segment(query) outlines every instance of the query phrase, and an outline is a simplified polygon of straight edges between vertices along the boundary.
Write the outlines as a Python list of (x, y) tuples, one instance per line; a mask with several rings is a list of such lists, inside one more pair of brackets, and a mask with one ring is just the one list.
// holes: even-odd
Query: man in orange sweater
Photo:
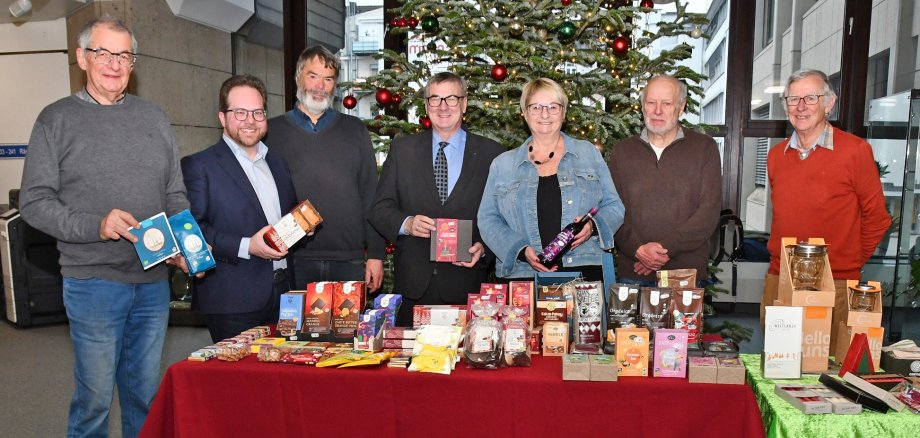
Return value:
[(860, 270), (873, 253), (891, 222), (891, 218), (886, 208), (879, 175), (871, 147), (865, 140), (831, 126), (826, 119), (836, 103), (836, 97), (823, 71), (805, 69), (794, 73), (788, 79), (784, 96), (787, 116), (794, 129), (793, 136), (769, 150), (767, 161), (773, 211), (771, 235), (768, 245), (771, 261), (761, 305), (761, 324), (763, 324), (764, 307), (772, 304), (778, 295), (779, 265), (782, 237), (793, 237), (802, 240), (812, 237), (823, 237), (828, 246), (828, 254), (836, 289), (830, 345), (836, 345), (838, 324), (847, 314), (847, 279), (860, 279)]

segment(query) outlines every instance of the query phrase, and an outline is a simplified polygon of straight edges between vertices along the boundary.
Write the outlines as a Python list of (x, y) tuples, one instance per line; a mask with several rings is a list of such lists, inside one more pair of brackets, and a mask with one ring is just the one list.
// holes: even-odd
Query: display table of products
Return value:
[(515, 436), (528, 437), (554, 435), (585, 436), (645, 436), (668, 437), (705, 436), (764, 437), (763, 423), (750, 385), (691, 384), (685, 379), (642, 377), (620, 377), (617, 382), (563, 381), (560, 357), (533, 356), (532, 366), (491, 370), (469, 369), (461, 362), (450, 375), (408, 372), (405, 368), (379, 367), (342, 369), (257, 362), (255, 354), (236, 362), (213, 360), (204, 362), (180, 361), (167, 370), (144, 426), (141, 437), (310, 436)]
[(769, 437), (851, 437), (855, 436), (878, 437), (916, 437), (920, 428), (920, 416), (905, 410), (901, 412), (890, 411), (884, 414), (865, 409), (859, 415), (839, 415), (829, 414), (807, 415), (775, 393), (776, 384), (814, 385), (819, 383), (818, 375), (803, 375), (802, 379), (772, 380), (763, 378), (761, 371), (760, 354), (742, 354), (741, 358), (747, 371), (748, 381), (754, 391), (757, 402), (763, 415), (763, 423)]

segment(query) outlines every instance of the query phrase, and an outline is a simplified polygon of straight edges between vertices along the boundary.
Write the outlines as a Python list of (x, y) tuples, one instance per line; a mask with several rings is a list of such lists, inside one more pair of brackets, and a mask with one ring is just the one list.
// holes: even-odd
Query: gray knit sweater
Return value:
[(179, 165), (177, 145), (165, 113), (155, 104), (129, 94), (121, 105), (98, 105), (70, 96), (48, 105), (38, 116), (31, 135), (21, 187), (20, 207), (24, 220), (57, 239), (63, 276), (78, 278), (93, 277), (125, 283), (145, 283), (165, 279), (166, 269), (162, 264), (145, 272), (131, 243), (123, 239), (116, 241), (102, 241), (99, 235), (101, 220), (114, 208), (130, 212), (139, 221), (163, 211), (170, 215), (189, 207)]

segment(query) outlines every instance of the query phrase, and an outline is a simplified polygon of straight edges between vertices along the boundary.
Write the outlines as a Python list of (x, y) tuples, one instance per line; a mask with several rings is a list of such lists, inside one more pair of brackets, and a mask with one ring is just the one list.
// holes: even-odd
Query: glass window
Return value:
[(747, 137), (742, 141), (742, 156), (741, 183), (739, 189), (741, 199), (739, 215), (745, 226), (745, 231), (769, 233), (772, 217), (772, 207), (770, 200), (769, 183), (767, 177), (767, 165), (766, 160), (769, 149), (785, 139), (783, 138), (757, 138)]
[[(338, 53), (342, 63), (338, 82), (353, 82), (358, 85), (355, 89), (336, 91), (342, 95), (336, 100), (336, 109), (363, 119), (373, 118), (378, 113), (372, 110), (375, 103), (374, 88), (361, 86), (368, 78), (383, 69), (383, 60), (374, 59), (374, 55), (383, 48), (384, 34), (384, 17), (383, 0), (346, 0), (345, 35), (344, 47)], [(341, 97), (354, 94), (358, 101), (356, 106), (352, 109), (343, 108)]]
[[(755, 24), (759, 29), (755, 34), (751, 104), (752, 110), (766, 104), (769, 108), (766, 120), (784, 120), (785, 114), (781, 98), (786, 81), (793, 72), (806, 68), (821, 70), (829, 76), (839, 75), (842, 44), (845, 0), (827, 0), (812, 2), (785, 0), (758, 2)], [(837, 119), (833, 113), (831, 119)], [(757, 118), (752, 112), (752, 118)]]
[(720, 125), (725, 123), (725, 103), (726, 77), (725, 73), (727, 65), (728, 35), (729, 25), (728, 21), (729, 0), (715, 0), (710, 3), (706, 14), (710, 22), (704, 32), (711, 38), (705, 40), (702, 60), (703, 74), (707, 76), (701, 85), (703, 89), (703, 96), (701, 102), (701, 113), (702, 123), (713, 125)]

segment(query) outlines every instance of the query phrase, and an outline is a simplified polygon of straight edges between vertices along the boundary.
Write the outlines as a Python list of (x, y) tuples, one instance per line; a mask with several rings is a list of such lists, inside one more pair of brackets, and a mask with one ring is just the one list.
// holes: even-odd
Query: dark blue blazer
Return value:
[[(196, 279), (196, 288), (193, 295), (193, 308), (204, 314), (222, 314), (255, 312), (264, 308), (272, 296), (273, 286), (273, 266), (271, 261), (252, 256), (249, 260), (237, 257), (241, 238), (250, 237), (268, 223), (255, 191), (229, 146), (222, 140), (205, 150), (181, 159), (182, 170), (192, 214), (198, 222), (208, 243), (212, 245), (212, 250), (217, 262), (216, 268), (208, 272), (204, 278)], [(288, 165), (283, 159), (269, 152), (265, 157), (277, 187), (282, 215), (296, 206), (297, 200)]]

